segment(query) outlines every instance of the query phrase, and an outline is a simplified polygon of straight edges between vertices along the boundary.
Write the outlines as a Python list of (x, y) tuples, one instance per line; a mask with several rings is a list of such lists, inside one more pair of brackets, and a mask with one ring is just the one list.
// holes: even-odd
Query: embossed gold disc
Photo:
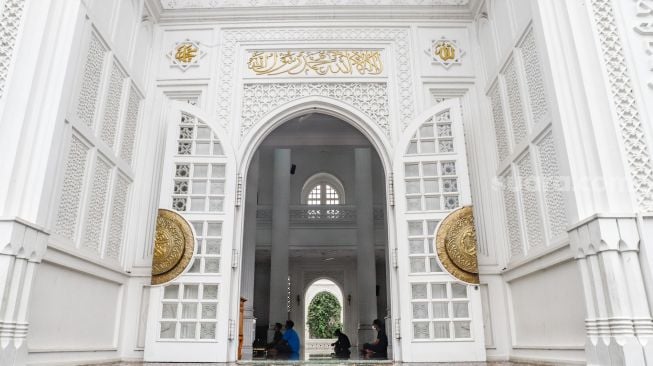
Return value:
[(194, 239), (191, 227), (185, 219), (175, 212), (164, 209), (159, 209), (157, 219), (153, 258), (152, 269), (152, 284), (155, 285), (164, 283), (172, 280), (182, 273), (191, 260), (194, 252)]
[(435, 243), (438, 259), (444, 269), (454, 277), (461, 281), (472, 284), (479, 284), (477, 253), (477, 245), (472, 206), (466, 206), (452, 212), (439, 224), (435, 234)]

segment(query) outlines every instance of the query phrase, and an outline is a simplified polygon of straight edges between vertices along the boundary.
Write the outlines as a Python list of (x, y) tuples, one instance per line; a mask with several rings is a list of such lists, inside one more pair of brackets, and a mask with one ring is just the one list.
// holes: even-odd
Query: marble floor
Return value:
[(365, 360), (354, 360), (350, 361), (332, 360), (291, 361), (280, 361), (270, 360), (262, 361), (243, 361), (235, 363), (157, 363), (135, 362), (125, 362), (105, 364), (107, 366), (230, 366), (247, 365), (256, 366), (295, 365), (319, 366), (323, 365), (328, 366), (334, 366), (338, 365), (347, 366), (407, 366), (428, 366), (432, 365), (441, 366), (543, 366), (543, 364), (504, 362), (473, 362), (451, 363), (395, 363), (391, 361)]

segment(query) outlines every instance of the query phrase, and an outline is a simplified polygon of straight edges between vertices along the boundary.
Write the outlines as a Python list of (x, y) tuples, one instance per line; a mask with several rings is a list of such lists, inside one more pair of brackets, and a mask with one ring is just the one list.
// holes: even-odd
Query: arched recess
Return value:
[(429, 109), (417, 117), (407, 128), (397, 144), (394, 157), (395, 199), (397, 234), (398, 280), (404, 285), (399, 288), (399, 296), (408, 302), (410, 306), (401, 308), (402, 352), (404, 362), (420, 362), (433, 361), (433, 355), (437, 355), (437, 362), (485, 361), (485, 347), (484, 343), (480, 293), (477, 287), (464, 285), (442, 270), (437, 261), (433, 240), (437, 224), (452, 210), (471, 203), (471, 199), (460, 100), (453, 97)]
[[(384, 170), (386, 192), (386, 218), (388, 237), (387, 253), (393, 253), (396, 246), (395, 241), (395, 223), (392, 199), (393, 194), (390, 183), (392, 178), (392, 160), (393, 150), (390, 140), (385, 131), (381, 128), (369, 117), (352, 106), (334, 99), (318, 96), (311, 96), (298, 99), (281, 106), (268, 113), (258, 122), (252, 126), (242, 138), (237, 152), (238, 170), (238, 177), (247, 177), (249, 167), (255, 153), (266, 137), (279, 126), (292, 119), (308, 113), (319, 113), (332, 116), (348, 123), (361, 132), (372, 144), (379, 156)], [(236, 213), (234, 244), (238, 253), (242, 253), (245, 218), (245, 210), (241, 206)], [(397, 278), (395, 271), (389, 271), (388, 285), (391, 295), (390, 304), (393, 319), (399, 316), (399, 303)], [(232, 285), (234, 289), (240, 288), (240, 281), (242, 277), (242, 269), (239, 265), (235, 270)], [(231, 300), (231, 316), (236, 320), (238, 315), (238, 296), (234, 295)], [(240, 196), (246, 197), (247, 187), (246, 182), (243, 178), (243, 188)], [(230, 351), (230, 360), (234, 360), (236, 350), (235, 345)], [(395, 351), (399, 347), (398, 343), (393, 343)], [(393, 342), (398, 341), (392, 337)]]
[(171, 102), (166, 114), (166, 140), (162, 173), (159, 207), (174, 210), (191, 223), (195, 237), (195, 251), (193, 259), (181, 275), (166, 285), (151, 287), (144, 359), (149, 361), (222, 362), (231, 342), (229, 304), (219, 300), (230, 292), (233, 232), (233, 211), (237, 185), (235, 155), (226, 132), (196, 107), (178, 102)]

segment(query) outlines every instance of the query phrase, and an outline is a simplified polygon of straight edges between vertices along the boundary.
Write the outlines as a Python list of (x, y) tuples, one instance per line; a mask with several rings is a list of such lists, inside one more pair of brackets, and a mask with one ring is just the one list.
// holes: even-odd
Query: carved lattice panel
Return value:
[(95, 165), (92, 181), (89, 201), (88, 202), (88, 210), (85, 222), (85, 231), (83, 239), (83, 246), (88, 249), (99, 252), (101, 244), (106, 207), (108, 199), (108, 193), (111, 170), (110, 164), (101, 158), (97, 158)]
[(531, 115), (533, 123), (537, 124), (541, 122), (546, 122), (548, 115), (548, 101), (546, 95), (540, 58), (533, 29), (529, 30), (520, 47), (525, 71), (526, 83), (528, 90), (530, 103)]
[(76, 231), (78, 227), (78, 219), (85, 173), (89, 151), (89, 147), (81, 141), (79, 137), (73, 135), (69, 146), (69, 150), (66, 159), (64, 173), (64, 180), (60, 195), (60, 200), (55, 227), (56, 233), (70, 240), (75, 240)]
[(115, 61), (112, 64), (110, 73), (108, 90), (105, 98), (105, 104), (103, 113), (103, 117), (101, 135), (102, 140), (109, 146), (113, 148), (114, 146), (118, 127), (120, 110), (122, 97), (123, 83), (125, 76)]
[(77, 118), (88, 127), (93, 127), (95, 122), (96, 106), (97, 108), (99, 90), (103, 72), (103, 66), (106, 55), (108, 51), (95, 33), (91, 32), (87, 53), (83, 70), (81, 84), (77, 101), (76, 114)]
[(16, 44), (16, 40), (20, 29), (25, 4), (25, 0), (5, 0), (0, 16), (0, 43), (2, 52), (0, 52), (0, 97), (4, 96), (9, 70), (13, 57)]
[(371, 118), (385, 133), (389, 136), (389, 116), (387, 88), (385, 83), (264, 83), (259, 84), (244, 84), (240, 135), (245, 135), (265, 114), (282, 105), (300, 98), (310, 96), (322, 96), (350, 104)]
[(505, 82), (507, 96), (507, 100), (510, 113), (511, 128), (512, 132), (514, 145), (518, 145), (526, 140), (527, 133), (528, 135), (526, 120), (524, 113), (524, 109), (523, 102), (520, 90), (519, 77), (516, 63), (514, 59), (511, 59), (508, 63), (503, 74)]
[(550, 132), (537, 144), (538, 150), (539, 164), (541, 168), (543, 183), (542, 181), (548, 222), (547, 230), (550, 238), (556, 238), (566, 234), (567, 223), (565, 201), (561, 190), (562, 188), (560, 177), (560, 171), (552, 133)]

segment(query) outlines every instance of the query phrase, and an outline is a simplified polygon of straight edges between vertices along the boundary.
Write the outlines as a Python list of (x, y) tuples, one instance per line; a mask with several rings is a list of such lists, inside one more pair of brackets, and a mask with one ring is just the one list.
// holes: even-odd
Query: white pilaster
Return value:
[(373, 207), (371, 153), (370, 148), (356, 148), (355, 153), (355, 193), (357, 228), (357, 288), (359, 320), (358, 339), (358, 345), (373, 340), (375, 336), (372, 326), (372, 321), (377, 318), (376, 299), (376, 274), (375, 267)]
[(572, 247), (580, 266), (585, 289), (587, 318), (586, 322), (588, 365), (622, 365), (647, 364), (650, 345), (653, 340), (653, 326), (645, 295), (642, 273), (637, 255), (639, 248), (639, 238), (637, 234), (635, 217), (623, 216), (604, 216), (596, 215), (576, 225), (569, 231)]
[(19, 219), (0, 219), (0, 243), (5, 246), (0, 251), (0, 296), (3, 300), (0, 307), (0, 365), (23, 365), (27, 362), (28, 304), (29, 296), (36, 266), (41, 260), (45, 252), (48, 234), (42, 229)]
[(254, 281), (256, 238), (256, 222), (259, 164), (259, 156), (257, 152), (251, 163), (248, 171), (246, 183), (245, 212), (245, 225), (243, 237), (242, 262), (241, 296), (247, 300), (244, 305), (243, 338), (242, 359), (247, 360), (252, 359), (252, 343), (254, 339), (255, 326), (254, 309)]
[(283, 322), (288, 318), (287, 307), (288, 259), (289, 219), (290, 177), (291, 155), (291, 149), (275, 149), (274, 154), (273, 181), (272, 233), (271, 263), (270, 276), (269, 326), (268, 337), (270, 341), (273, 334), (273, 327), (276, 322)]

